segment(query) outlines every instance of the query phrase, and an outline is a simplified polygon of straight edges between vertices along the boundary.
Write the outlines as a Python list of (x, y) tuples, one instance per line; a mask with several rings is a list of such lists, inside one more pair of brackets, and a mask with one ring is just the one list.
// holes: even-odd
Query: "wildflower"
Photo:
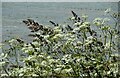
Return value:
[(88, 40), (92, 40), (93, 38), (93, 36), (91, 36), (87, 37)]
[(81, 22), (76, 22), (78, 23), (74, 23), (74, 26), (78, 26), (81, 25)]
[(74, 20), (75, 20), (75, 17), (72, 17), (69, 19)]
[(73, 31), (74, 32), (79, 31), (81, 29), (79, 27), (75, 27)]
[(57, 73), (61, 73), (60, 72), (62, 68), (57, 68), (53, 70)]
[(4, 65), (4, 64), (7, 62), (4, 61), (0, 62), (0, 67)]
[(42, 66), (46, 66), (47, 64), (47, 62), (43, 60), (41, 63)]
[(85, 29), (86, 27), (86, 25), (84, 24), (82, 25), (80, 25), (80, 29)]
[(28, 47), (27, 48), (27, 49), (32, 51), (34, 49), (32, 48), (34, 47), (30, 46)]
[(89, 17), (86, 15), (82, 15), (82, 18), (87, 19)]
[(16, 41), (15, 39), (11, 39), (10, 41), (9, 39), (9, 43), (12, 43)]
[(81, 59), (78, 59), (75, 61), (79, 63)]
[(42, 55), (38, 55), (39, 58), (44, 58), (44, 56)]
[(1, 74), (1, 77), (5, 77), (9, 75), (8, 74)]
[(64, 74), (66, 73), (70, 73), (73, 72), (73, 69), (71, 68), (67, 69), (64, 69), (60, 72)]
[(108, 18), (105, 18), (102, 20), (107, 22), (111, 20)]
[(51, 57), (52, 56), (47, 56), (47, 59), (50, 59)]
[(55, 65), (59, 68), (64, 68), (65, 67), (64, 63), (63, 65), (61, 64), (59, 65)]
[(87, 26), (90, 26), (90, 22), (84, 22), (83, 24)]
[(110, 26), (105, 26), (100, 29), (104, 30), (109, 30), (110, 28)]
[(32, 60), (36, 58), (36, 56), (30, 56), (26, 59), (28, 60)]
[(66, 56), (65, 54), (61, 60), (64, 60), (66, 64), (67, 63), (69, 62), (72, 61), (71, 55), (72, 56), (71, 54), (66, 54)]
[(60, 33), (62, 30), (61, 31), (60, 27), (54, 27), (54, 29), (53, 29), (55, 33)]
[(83, 43), (80, 41), (78, 41), (77, 44), (77, 46), (81, 46)]
[(115, 35), (115, 38), (118, 39), (120, 37), (117, 35)]
[(64, 36), (61, 34), (56, 34), (54, 37), (60, 38)]
[(100, 22), (95, 22), (93, 23), (97, 26), (101, 26), (103, 24)]
[(44, 38), (47, 39), (51, 36), (49, 35), (45, 35)]
[(110, 40), (107, 44), (106, 42), (105, 48), (106, 50), (110, 49), (111, 45)]
[(34, 74), (31, 75), (34, 77), (38, 77), (40, 75)]
[(26, 50), (23, 51), (26, 53), (28, 53), (30, 51), (26, 49)]
[(119, 14), (115, 13), (113, 15), (114, 19), (115, 18), (119, 17)]
[(94, 21), (101, 21), (103, 19), (101, 18), (95, 18)]
[(1, 53), (0, 57), (3, 57), (4, 55), (4, 53)]
[(73, 71), (73, 69), (71, 68), (67, 69), (65, 69), (66, 73), (74, 72)]
[(0, 58), (5, 59), (8, 55), (9, 54), (1, 53), (0, 56)]
[(88, 29), (86, 28), (90, 26), (90, 22), (84, 22), (81, 26), (80, 24), (80, 29), (84, 31), (86, 29)]
[(93, 20), (93, 24), (95, 24), (97, 26), (101, 26), (102, 24), (102, 18), (96, 18)]
[(64, 36), (61, 34), (57, 34), (51, 39), (55, 40), (59, 40)]
[(105, 12), (105, 14), (109, 13), (111, 10), (111, 8), (108, 8)]
[(89, 44), (93, 43), (93, 40), (86, 40), (84, 45), (87, 46), (89, 46)]
[(0, 43), (0, 48), (3, 48), (1, 47), (5, 45), (2, 43)]
[(16, 39), (12, 39), (8, 41), (10, 44), (10, 45), (14, 45), (18, 42), (17, 41)]
[(33, 45), (38, 46), (39, 46), (39, 44), (36, 40), (36, 42), (32, 42)]
[(19, 76), (24, 76), (24, 74), (22, 73), (20, 73)]
[(56, 60), (52, 59), (50, 59), (48, 60), (50, 64), (54, 62)]

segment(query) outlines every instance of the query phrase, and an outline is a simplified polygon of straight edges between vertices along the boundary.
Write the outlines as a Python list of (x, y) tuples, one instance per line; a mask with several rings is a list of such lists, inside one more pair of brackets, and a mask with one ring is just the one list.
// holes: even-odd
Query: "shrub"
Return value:
[[(119, 26), (117, 21), (118, 17), (119, 14), (114, 13), (112, 16), (110, 12), (107, 12), (115, 21), (113, 25), (108, 23), (110, 20), (107, 18), (95, 18), (92, 23), (87, 20), (87, 16), (83, 16), (79, 17), (74, 11), (71, 11), (73, 16), (68, 20), (72, 22), (69, 24), (61, 25), (51, 21), (50, 22), (53, 26), (49, 27), (47, 26), (41, 25), (33, 20), (32, 19), (28, 19), (23, 21), (28, 27), (31, 31), (33, 33), (28, 35), (33, 37), (33, 40), (29, 43), (28, 43), (23, 40), (19, 38), (15, 38), (10, 40), (6, 40), (4, 44), (5, 44), (4, 47), (10, 48), (8, 49), (3, 49), (3, 53), (1, 55), (2, 59), (0, 62), (1, 70), (1, 74), (0, 76), (4, 77), (5, 76), (30, 76), (41, 77), (45, 76), (52, 77), (90, 77), (88, 78), (97, 77), (101, 78), (106, 77), (110, 77), (115, 78), (119, 77), (118, 68), (118, 59), (119, 55), (117, 54), (118, 48), (118, 42), (119, 38), (118, 34), (119, 34), (118, 26)], [(11, 58), (11, 57), (15, 59), (14, 63), (12, 63)]]

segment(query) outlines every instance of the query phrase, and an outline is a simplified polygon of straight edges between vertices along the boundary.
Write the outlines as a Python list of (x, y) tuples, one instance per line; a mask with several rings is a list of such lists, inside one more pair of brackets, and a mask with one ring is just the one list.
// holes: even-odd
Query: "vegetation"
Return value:
[[(81, 17), (76, 14), (75, 12), (71, 11), (73, 16), (69, 19), (70, 23), (68, 24), (63, 25), (55, 23), (52, 21), (49, 22), (54, 26), (49, 26), (51, 27), (41, 25), (31, 19), (25, 20), (23, 21), (28, 27), (31, 31), (33, 33), (28, 35), (33, 37), (32, 41), (28, 43), (23, 40), (19, 38), (14, 38), (10, 40), (5, 40), (5, 41), (1, 46), (3, 49), (0, 58), (1, 58), (0, 63), (0, 68), (1, 72), (0, 76), (2, 77), (9, 76), (26, 77), (24, 76), (35, 77), (61, 77), (59, 78), (68, 77), (75, 77), (85, 78), (83, 77), (92, 78), (104, 78), (102, 77), (111, 78), (118, 78), (120, 75), (119, 76), (118, 65), (119, 61), (118, 60), (119, 55), (118, 54), (118, 48), (119, 38), (118, 33), (119, 35), (118, 25), (119, 27), (117, 20), (120, 14), (116, 13), (112, 13), (108, 10), (111, 10), (109, 9), (105, 12), (109, 15), (114, 19), (114, 24), (109, 24), (110, 19), (108, 18), (95, 18), (92, 22), (88, 22), (87, 18), (89, 18), (85, 15), (81, 16)], [(5, 48), (7, 47), (8, 49)]]

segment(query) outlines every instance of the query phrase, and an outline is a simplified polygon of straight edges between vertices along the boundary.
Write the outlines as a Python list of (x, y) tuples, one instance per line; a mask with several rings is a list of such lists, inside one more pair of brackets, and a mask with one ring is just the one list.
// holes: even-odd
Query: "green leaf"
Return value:
[(100, 29), (104, 30), (110, 30), (110, 26), (105, 26)]

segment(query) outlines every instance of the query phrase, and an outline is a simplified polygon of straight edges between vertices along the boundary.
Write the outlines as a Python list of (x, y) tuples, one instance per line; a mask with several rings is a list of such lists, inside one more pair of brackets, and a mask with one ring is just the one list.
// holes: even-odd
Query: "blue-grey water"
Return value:
[[(98, 17), (107, 17), (111, 19), (111, 17), (107, 15), (104, 15), (104, 11), (109, 8), (111, 8), (113, 12), (117, 12), (118, 10), (118, 3), (108, 2), (84, 2), (86, 3), (80, 2), (77, 3), (73, 2), (61, 2), (57, 3), (53, 2), (37, 2), (39, 3), (31, 2), (3, 2), (2, 5), (2, 28), (0, 26), (0, 32), (1, 30), (2, 29), (2, 39), (3, 41), (7, 39), (14, 38), (12, 37), (17, 37), (22, 38), (27, 41), (31, 40), (31, 38), (27, 35), (31, 33), (30, 31), (25, 24), (21, 22), (26, 19), (31, 18), (40, 23), (46, 25), (52, 25), (47, 21), (52, 20), (58, 23), (63, 24), (68, 21), (67, 20), (67, 19), (72, 16), (71, 11), (71, 10), (75, 11), (78, 15), (87, 14), (89, 16), (88, 20), (91, 21), (95, 18)], [(114, 21), (112, 19), (110, 23), (114, 23)], [(13, 56), (13, 60), (11, 57), (11, 59), (13, 62), (15, 58)]]
[(31, 39), (27, 36), (30, 32), (30, 30), (22, 23), (22, 19), (23, 20), (30, 18), (31, 18), (37, 21), (42, 24), (47, 25), (52, 25), (47, 21), (52, 20), (58, 23), (64, 24), (65, 21), (72, 15), (70, 11), (72, 10), (76, 12), (78, 15), (87, 14), (89, 16), (89, 20), (92, 21), (94, 18), (99, 17), (110, 17), (104, 15), (104, 11), (109, 8), (110, 8), (114, 11), (112, 12), (117, 12), (118, 8), (118, 5), (116, 1), (116, 3), (110, 2), (84, 2), (86, 3), (80, 2), (62, 2), (57, 3), (55, 2), (35, 2), (37, 3), (33, 2), (3, 2), (2, 5), (2, 38), (3, 40), (12, 38), (13, 37), (18, 37), (22, 38), (26, 40), (27, 40)]

